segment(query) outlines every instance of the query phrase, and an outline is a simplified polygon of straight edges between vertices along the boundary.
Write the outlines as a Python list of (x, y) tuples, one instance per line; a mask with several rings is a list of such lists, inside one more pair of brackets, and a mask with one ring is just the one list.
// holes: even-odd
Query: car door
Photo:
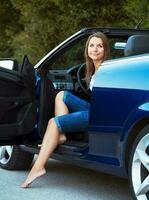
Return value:
[[(33, 67), (28, 60), (28, 59), (25, 55), (23, 62), (23, 63), (20, 67), (12, 69), (7, 68), (7, 66), (3, 67), (0, 67), (0, 144), (4, 145), (7, 144), (11, 143), (14, 138), (20, 138), (25, 135), (31, 133), (34, 127), (35, 121), (36, 112), (35, 103), (35, 72)], [(2, 66), (1, 63), (0, 61), (0, 65)]]

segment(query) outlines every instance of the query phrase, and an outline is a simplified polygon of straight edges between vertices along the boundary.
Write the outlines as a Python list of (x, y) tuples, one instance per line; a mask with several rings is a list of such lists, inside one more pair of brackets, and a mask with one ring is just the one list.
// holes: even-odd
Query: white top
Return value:
[(95, 74), (94, 74), (91, 79), (89, 87), (92, 92), (92, 90), (94, 84), (95, 78)]
[(92, 76), (89, 86), (90, 90), (92, 91), (93, 86), (95, 81), (95, 77), (96, 73), (100, 70), (100, 67), (103, 65), (101, 64), (99, 68), (98, 67), (97, 71), (95, 71), (95, 72)]

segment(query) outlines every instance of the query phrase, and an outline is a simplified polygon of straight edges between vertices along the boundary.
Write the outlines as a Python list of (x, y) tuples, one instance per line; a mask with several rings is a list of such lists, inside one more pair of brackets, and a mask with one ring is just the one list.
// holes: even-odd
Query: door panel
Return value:
[(27, 134), (31, 132), (34, 126), (35, 122), (36, 111), (35, 106), (35, 80), (34, 69), (27, 59), (27, 57), (25, 57), (22, 65), (18, 71), (11, 70), (0, 67), (0, 139), (7, 138), (10, 140), (10, 137), (19, 136)]

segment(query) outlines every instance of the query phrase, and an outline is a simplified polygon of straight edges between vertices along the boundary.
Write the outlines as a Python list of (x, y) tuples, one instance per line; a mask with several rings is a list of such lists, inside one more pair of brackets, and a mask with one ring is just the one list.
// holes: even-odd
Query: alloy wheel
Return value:
[(149, 198), (149, 133), (147, 133), (141, 138), (135, 148), (132, 160), (132, 166), (131, 170), (132, 176), (132, 184), (135, 195), (137, 200), (148, 200)]
[(0, 163), (3, 164), (7, 164), (9, 161), (11, 157), (13, 149), (13, 146), (0, 146)]

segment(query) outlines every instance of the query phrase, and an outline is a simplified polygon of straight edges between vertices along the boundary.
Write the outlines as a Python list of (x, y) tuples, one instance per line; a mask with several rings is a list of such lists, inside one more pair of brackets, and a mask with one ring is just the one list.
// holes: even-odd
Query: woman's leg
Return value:
[[(78, 97), (67, 91), (62, 91), (58, 93), (55, 100), (55, 116), (58, 116), (65, 115), (69, 114), (69, 111), (72, 113), (76, 112), (89, 110), (89, 106), (90, 104), (86, 101)], [(64, 134), (60, 134), (60, 138), (59, 143), (60, 144), (66, 141), (66, 136)], [(66, 122), (68, 123), (65, 123), (65, 126), (69, 125), (70, 122)], [(61, 131), (61, 133), (64, 133), (64, 131)], [(73, 128), (72, 126), (73, 130), (75, 127)], [(69, 107), (69, 110), (68, 109)], [(66, 118), (67, 120), (67, 117)]]
[(69, 111), (66, 105), (63, 100), (64, 96), (64, 91), (60, 91), (56, 96), (55, 101), (55, 116), (59, 116), (62, 115), (70, 113), (69, 112)]
[[(55, 116), (62, 116), (60, 115), (68, 114), (69, 112), (67, 107), (63, 100), (64, 96), (64, 91), (60, 91), (56, 96), (55, 101)], [(66, 141), (66, 137), (64, 133), (60, 133), (59, 136), (59, 140), (58, 144), (62, 144)], [(39, 144), (38, 147), (41, 147), (42, 145), (43, 144)]]
[(42, 144), (38, 157), (33, 166), (26, 180), (25, 181), (21, 186), (22, 188), (26, 188), (27, 187), (37, 178), (45, 174), (46, 173), (45, 166), (46, 163), (49, 157), (53, 152), (57, 146), (59, 141), (59, 134), (60, 134), (55, 122), (54, 119), (51, 119), (48, 124), (43, 140)]
[[(69, 112), (69, 111), (66, 105), (63, 100), (64, 96), (64, 91), (60, 91), (56, 96), (55, 101), (55, 116), (60, 116), (66, 114), (70, 113)], [(65, 142), (66, 141), (66, 137), (64, 133), (61, 133), (59, 136), (59, 144), (61, 144)]]

